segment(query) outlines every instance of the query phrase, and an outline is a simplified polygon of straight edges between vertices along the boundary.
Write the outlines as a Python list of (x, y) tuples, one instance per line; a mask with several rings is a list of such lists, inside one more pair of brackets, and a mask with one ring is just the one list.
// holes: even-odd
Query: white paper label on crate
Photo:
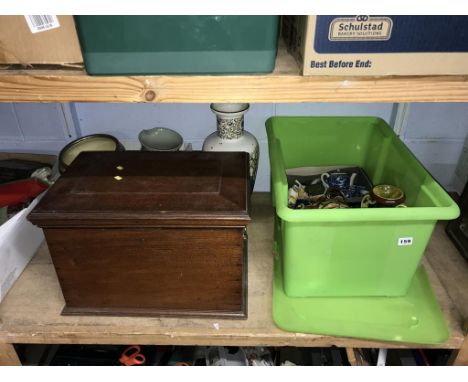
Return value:
[(409, 246), (413, 244), (413, 237), (405, 237), (403, 238), (399, 238), (398, 241), (398, 246)]
[(30, 29), (32, 33), (37, 33), (42, 32), (60, 27), (60, 24), (56, 15), (26, 15), (25, 18)]
[(362, 15), (364, 16), (335, 18), (330, 24), (329, 35), (329, 41), (371, 41), (375, 40), (380, 41), (390, 40), (393, 24), (392, 20), (388, 17), (375, 17)]

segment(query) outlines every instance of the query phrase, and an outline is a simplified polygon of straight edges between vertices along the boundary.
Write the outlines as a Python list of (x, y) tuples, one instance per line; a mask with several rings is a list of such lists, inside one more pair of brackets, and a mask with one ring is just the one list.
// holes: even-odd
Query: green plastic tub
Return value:
[[(266, 121), (272, 179), (273, 205), (276, 211), (275, 246), (282, 257), (283, 269), (283, 286), (285, 294), (292, 297), (335, 296), (404, 296), (417, 269), (437, 220), (454, 219), (459, 215), (459, 207), (425, 169), (382, 119), (371, 117), (273, 117)], [(312, 210), (297, 210), (288, 208), (288, 187), (285, 169), (308, 166), (327, 166), (344, 164), (357, 165), (364, 169), (374, 184), (393, 184), (405, 190), (407, 208), (387, 208)], [(412, 238), (412, 245), (399, 246), (399, 238)]]
[(169, 74), (196, 73), (211, 74), (234, 73), (263, 73), (273, 71), (277, 49), (279, 16), (75, 16), (75, 20), (86, 69), (89, 74), (102, 75), (135, 74)]

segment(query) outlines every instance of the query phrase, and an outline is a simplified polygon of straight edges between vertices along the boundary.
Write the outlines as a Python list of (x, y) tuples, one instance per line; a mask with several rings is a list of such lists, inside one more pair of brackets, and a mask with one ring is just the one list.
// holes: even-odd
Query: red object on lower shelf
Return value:
[(40, 182), (34, 179), (26, 179), (28, 180), (23, 180), (0, 185), (0, 208), (8, 206), (13, 206), (17, 204), (22, 203), (34, 198), (40, 194), (49, 187), (45, 184)]

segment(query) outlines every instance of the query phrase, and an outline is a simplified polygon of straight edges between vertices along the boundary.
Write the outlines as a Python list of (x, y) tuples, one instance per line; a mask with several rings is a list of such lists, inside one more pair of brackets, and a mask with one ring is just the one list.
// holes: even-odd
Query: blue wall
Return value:
[[(179, 131), (187, 142), (192, 142), (194, 149), (200, 149), (204, 138), (216, 129), (216, 121), (207, 104), (116, 104), (77, 103), (73, 104), (0, 104), (0, 151), (56, 153), (69, 141), (79, 136), (100, 132), (114, 135), (130, 149), (139, 147), (137, 137), (140, 130), (158, 126), (168, 127)], [(366, 115), (379, 116), (394, 126), (402, 139), (440, 183), (450, 191), (454, 190), (460, 192), (466, 180), (466, 166), (460, 165), (457, 173), (455, 170), (460, 160), (468, 130), (468, 104), (433, 103), (404, 105), (388, 104), (362, 104), (304, 103), (302, 104), (252, 104), (245, 121), (245, 127), (256, 136), (260, 143), (261, 154), (256, 190), (264, 191), (269, 189), (269, 168), (265, 128), (264, 123), (268, 117), (276, 115)]]

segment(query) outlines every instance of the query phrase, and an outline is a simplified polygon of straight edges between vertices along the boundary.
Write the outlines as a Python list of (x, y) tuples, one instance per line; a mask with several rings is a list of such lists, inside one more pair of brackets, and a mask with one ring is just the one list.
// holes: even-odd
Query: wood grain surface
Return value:
[(171, 75), (135, 76), (89, 76), (82, 70), (0, 70), (0, 102), (102, 102), (179, 103), (240, 102), (262, 103), (269, 102), (449, 102), (468, 102), (468, 76), (432, 76), (358, 77), (301, 76), (298, 65), (280, 43), (274, 72), (270, 74), (236, 75)]
[(13, 345), (10, 344), (0, 343), (0, 366), (4, 366), (6, 365), (13, 366), (17, 366), (21, 365), (21, 362)]
[(243, 228), (198, 228), (172, 228), (72, 229), (46, 229), (45, 234), (66, 303), (64, 314), (153, 315), (207, 315), (246, 318), (245, 290), (247, 284), (244, 275), (245, 258)]
[(101, 227), (118, 226), (122, 227), (182, 225), (243, 226), (250, 220), (249, 213), (248, 154), (244, 152), (203, 152), (199, 151), (183, 152), (124, 151), (126, 152), (83, 152), (72, 163), (28, 216), (29, 220), (41, 227)]
[(29, 220), (43, 228), (48, 246), (60, 281), (66, 304), (63, 314), (149, 315), (195, 315), (246, 318), (246, 259), (245, 226), (249, 221), (248, 154), (243, 152), (178, 152), (126, 151), (122, 152), (83, 152), (73, 162), (29, 215)]
[(456, 366), (468, 366), (468, 340), (466, 337), (464, 342), (459, 349), (453, 351), (452, 354), (447, 363), (447, 365)]
[[(460, 312), (459, 320), (456, 324), (460, 326), (463, 334), (468, 335), (468, 264), (463, 257), (459, 254), (454, 245), (447, 237), (444, 230), (445, 223), (441, 223), (436, 227), (433, 237), (444, 237), (444, 240), (432, 240), (427, 252), (426, 257), (431, 267), (437, 274), (445, 290)], [(468, 337), (466, 337), (459, 350), (453, 353), (451, 358), (449, 364), (461, 366), (461, 365), (468, 366)]]
[[(271, 315), (273, 262), (272, 248), (273, 218), (270, 195), (265, 193), (254, 193), (252, 201), (252, 222), (248, 227), (249, 236), (248, 293), (248, 320), (202, 318), (65, 316), (60, 314), (64, 306), (64, 301), (57, 277), (46, 246), (42, 247), (0, 305), (0, 343), (72, 343), (127, 344), (131, 343), (146, 344), (263, 346), (303, 346), (317, 347), (326, 346), (392, 348), (418, 348), (425, 347), (459, 349), (464, 341), (459, 304), (468, 304), (461, 296), (457, 299), (450, 298), (446, 289), (428, 262), (424, 262), (436, 297), (447, 320), (451, 334), (450, 338), (445, 344), (433, 346), (392, 342), (383, 342), (300, 333), (286, 332), (276, 327)], [(443, 231), (437, 230), (432, 237), (427, 250), (431, 258), (438, 257), (441, 262), (450, 260), (458, 254)], [(444, 279), (451, 275), (443, 274)]]

